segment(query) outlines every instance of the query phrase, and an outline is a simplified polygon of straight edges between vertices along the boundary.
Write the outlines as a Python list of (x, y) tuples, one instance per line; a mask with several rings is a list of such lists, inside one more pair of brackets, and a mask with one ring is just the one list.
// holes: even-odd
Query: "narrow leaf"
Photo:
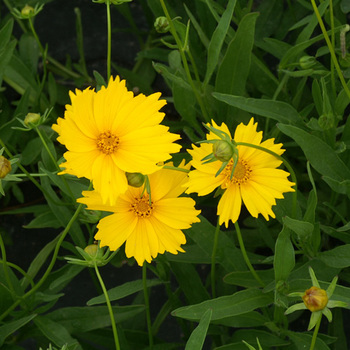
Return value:
[(201, 319), (199, 324), (196, 328), (192, 333), (187, 343), (186, 344), (185, 350), (201, 350), (203, 346), (207, 332), (212, 314), (212, 310), (208, 309), (204, 314)]

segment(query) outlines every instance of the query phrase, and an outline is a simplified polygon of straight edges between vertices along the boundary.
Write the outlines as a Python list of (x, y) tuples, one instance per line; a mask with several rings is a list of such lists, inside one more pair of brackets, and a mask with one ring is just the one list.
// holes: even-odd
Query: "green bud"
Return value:
[(304, 56), (300, 58), (299, 63), (300, 67), (303, 69), (309, 69), (313, 67), (317, 62), (315, 58), (316, 57), (310, 56)]
[(334, 119), (332, 114), (327, 114), (320, 116), (320, 118), (318, 119), (318, 123), (320, 127), (324, 130), (328, 130), (332, 128), (334, 125)]
[(126, 172), (126, 177), (129, 185), (133, 187), (140, 187), (144, 184), (145, 180), (145, 175), (144, 175), (140, 173), (130, 173)]
[(0, 156), (0, 179), (2, 179), (6, 177), (10, 172), (12, 168), (9, 160), (2, 156)]
[(165, 33), (169, 31), (170, 27), (169, 23), (166, 17), (162, 16), (161, 16), (157, 18), (154, 23), (154, 27), (158, 33)]
[(21, 13), (21, 15), (24, 17), (28, 18), (33, 16), (35, 11), (34, 12), (34, 8), (28, 5), (26, 5), (22, 8)]
[(92, 257), (96, 257), (98, 250), (99, 249), (97, 244), (93, 244), (86, 246), (84, 249), (84, 250), (88, 255)]
[(40, 118), (40, 114), (36, 113), (28, 113), (25, 118), (24, 120), (24, 124), (27, 126), (29, 126), (29, 124), (37, 124), (39, 122)]
[(216, 159), (217, 159), (223, 162), (229, 161), (232, 157), (234, 153), (233, 145), (229, 142), (224, 140), (216, 141), (213, 145), (213, 153)]

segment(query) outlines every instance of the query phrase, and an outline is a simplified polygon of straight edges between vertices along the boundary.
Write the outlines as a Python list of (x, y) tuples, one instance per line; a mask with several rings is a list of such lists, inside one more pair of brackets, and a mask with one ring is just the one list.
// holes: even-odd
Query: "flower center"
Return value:
[(233, 165), (233, 161), (232, 158), (226, 167), (223, 171), (223, 173), (225, 176), (225, 180), (223, 184), (222, 183), (222, 188), (226, 188), (232, 183), (234, 183), (240, 185), (247, 182), (249, 179), (251, 175), (252, 170), (251, 169), (247, 162), (243, 160), (238, 160), (231, 180), (231, 174)]
[(97, 146), (100, 151), (106, 154), (110, 154), (115, 152), (118, 147), (119, 143), (119, 138), (115, 135), (108, 131), (109, 132), (104, 132), (100, 134), (97, 140)]
[(153, 211), (153, 207), (152, 203), (150, 204), (148, 196), (144, 196), (141, 198), (134, 198), (134, 202), (131, 204), (131, 208), (138, 217), (143, 218), (151, 216), (151, 215)]

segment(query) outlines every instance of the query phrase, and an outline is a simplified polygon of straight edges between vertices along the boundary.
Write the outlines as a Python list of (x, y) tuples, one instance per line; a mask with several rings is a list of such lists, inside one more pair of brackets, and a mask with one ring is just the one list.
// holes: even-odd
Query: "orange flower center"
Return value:
[(150, 204), (149, 198), (148, 196), (144, 196), (141, 198), (135, 198), (133, 203), (131, 204), (131, 208), (138, 217), (143, 218), (151, 216), (151, 215), (153, 211), (153, 207), (152, 203)]
[(119, 138), (115, 135), (108, 131), (109, 132), (104, 132), (100, 134), (97, 140), (97, 146), (100, 151), (106, 154), (110, 154), (115, 152), (117, 150), (119, 143)]
[(233, 164), (233, 160), (231, 159), (227, 166), (225, 168), (222, 173), (225, 175), (225, 180), (223, 184), (222, 183), (222, 188), (227, 188), (232, 183), (240, 185), (246, 183), (249, 179), (251, 175), (252, 170), (248, 164), (245, 160), (238, 160), (238, 161), (234, 170), (233, 175), (231, 180), (231, 176)]

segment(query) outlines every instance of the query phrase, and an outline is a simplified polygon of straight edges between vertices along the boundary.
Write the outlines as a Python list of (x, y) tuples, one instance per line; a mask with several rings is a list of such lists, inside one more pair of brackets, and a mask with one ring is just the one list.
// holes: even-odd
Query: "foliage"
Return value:
[[(0, 348), (6, 350), (26, 349), (29, 341), (35, 349), (221, 349), (319, 349), (347, 350), (350, 294), (350, 117), (350, 63), (348, 25), (350, 9), (348, 0), (299, 1), (263, 0), (187, 0), (93, 1), (86, 7), (106, 10), (107, 29), (93, 38), (84, 36), (87, 26), (96, 25), (84, 22), (84, 13), (77, 8), (70, 14), (59, 4), (63, 17), (75, 21), (76, 32), (71, 32), (67, 48), (75, 47), (65, 58), (52, 57), (53, 48), (41, 38), (46, 34), (36, 24), (52, 6), (64, 0), (38, 1), (4, 0), (0, 5), (0, 145), (2, 159), (9, 159), (11, 172), (0, 179)], [(139, 268), (134, 259), (126, 257), (123, 245), (112, 254), (94, 243), (98, 222), (108, 215), (105, 211), (88, 210), (76, 200), (93, 187), (86, 178), (59, 174), (65, 148), (57, 140), (57, 135), (51, 127), (65, 113), (70, 91), (83, 90), (91, 86), (97, 92), (109, 82), (110, 74), (126, 80), (129, 90), (147, 95), (160, 91), (167, 102), (163, 123), (173, 133), (181, 135), (182, 151), (173, 155), (172, 162), (177, 165), (192, 158), (186, 150), (205, 138), (209, 123), (226, 124), (232, 135), (240, 123), (247, 125), (253, 116), (264, 139), (283, 144), (283, 168), (292, 175), (296, 192), (284, 194), (272, 208), (276, 218), (266, 221), (262, 214), (255, 218), (243, 209), (238, 221), (227, 228), (216, 224), (220, 191), (202, 196), (190, 194), (201, 214), (200, 221), (183, 230), (187, 240), (178, 254), (164, 253)], [(313, 286), (332, 292), (329, 307), (341, 306), (330, 313), (328, 307), (311, 313), (312, 331), (308, 331), (310, 311), (305, 309), (300, 296)], [(97, 66), (86, 59), (85, 44), (93, 39), (96, 46), (101, 38), (106, 38), (106, 61)], [(91, 298), (66, 307), (61, 301), (70, 300), (71, 294), (79, 294), (86, 285), (93, 290)], [(123, 35), (137, 47), (137, 54), (123, 62), (120, 56), (128, 52)], [(39, 240), (40, 251), (31, 256), (30, 241)], [(234, 141), (221, 138), (230, 145), (230, 152), (239, 159)], [(28, 264), (19, 251), (21, 243), (31, 260)], [(128, 279), (122, 282), (117, 278), (125, 269)], [(84, 287), (77, 287), (78, 278), (84, 278)], [(17, 232), (18, 222), (24, 222), (24, 229)], [(38, 238), (43, 231), (47, 240), (43, 242)], [(50, 26), (55, 27), (57, 19), (52, 16)], [(136, 270), (139, 275), (134, 279), (129, 271)], [(151, 199), (151, 190), (145, 182), (145, 188)], [(118, 39), (122, 42), (111, 46)]]

